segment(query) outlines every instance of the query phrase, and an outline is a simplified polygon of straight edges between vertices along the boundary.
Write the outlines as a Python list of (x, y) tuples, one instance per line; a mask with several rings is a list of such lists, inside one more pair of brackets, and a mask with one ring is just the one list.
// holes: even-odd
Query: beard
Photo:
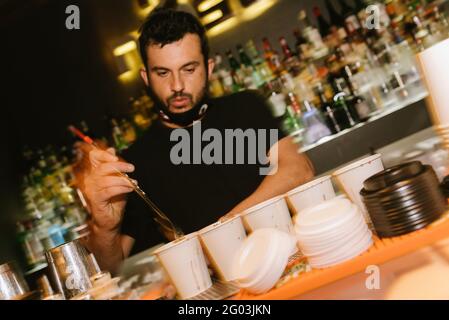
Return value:
[[(146, 91), (148, 95), (154, 102), (154, 106), (160, 117), (164, 120), (183, 127), (191, 125), (194, 121), (199, 119), (204, 113), (202, 107), (208, 99), (208, 94), (207, 85), (208, 81), (207, 76), (205, 82), (195, 102), (192, 95), (188, 93), (179, 92), (175, 92), (174, 94), (167, 98), (165, 102), (158, 97), (152, 88), (151, 85), (146, 87)], [(190, 100), (192, 104), (192, 108), (184, 112), (179, 112), (175, 113), (170, 111), (169, 107), (172, 101), (181, 98), (185, 98)]]

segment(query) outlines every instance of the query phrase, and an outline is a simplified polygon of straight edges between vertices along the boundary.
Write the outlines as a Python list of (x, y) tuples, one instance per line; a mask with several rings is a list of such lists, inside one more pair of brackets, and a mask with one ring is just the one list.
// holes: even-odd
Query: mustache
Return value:
[(183, 98), (187, 98), (191, 101), (193, 100), (193, 96), (191, 94), (180, 92), (175, 92), (174, 94), (167, 98), (167, 104), (171, 104), (172, 101), (176, 99)]

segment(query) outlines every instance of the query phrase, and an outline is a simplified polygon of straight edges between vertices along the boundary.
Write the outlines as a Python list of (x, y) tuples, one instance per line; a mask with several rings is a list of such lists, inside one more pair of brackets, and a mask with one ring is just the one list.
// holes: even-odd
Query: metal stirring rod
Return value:
[[(173, 222), (152, 202), (146, 194), (127, 174), (122, 172), (115, 168), (116, 173), (128, 180), (131, 184), (134, 190), (145, 202), (158, 216), (153, 219), (158, 223), (164, 228), (172, 231), (174, 235), (175, 239), (177, 239), (184, 236), (183, 232), (173, 224)], [(73, 126), (69, 126), (69, 130), (84, 141), (92, 146), (98, 150), (102, 149), (89, 137), (85, 135), (79, 130)]]

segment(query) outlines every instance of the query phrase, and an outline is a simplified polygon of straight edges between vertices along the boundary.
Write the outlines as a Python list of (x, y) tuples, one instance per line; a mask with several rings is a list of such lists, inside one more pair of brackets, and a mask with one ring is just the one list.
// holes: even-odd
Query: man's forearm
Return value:
[(110, 271), (114, 274), (124, 258), (124, 254), (123, 252), (120, 233), (117, 231), (107, 231), (99, 229), (95, 224), (91, 223), (90, 228), (91, 233), (90, 233), (88, 245), (89, 249), (93, 252), (101, 269)]

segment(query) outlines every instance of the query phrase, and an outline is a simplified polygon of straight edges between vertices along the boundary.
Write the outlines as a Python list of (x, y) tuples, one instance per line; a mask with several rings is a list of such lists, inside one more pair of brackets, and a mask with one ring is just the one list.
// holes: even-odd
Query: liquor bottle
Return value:
[(297, 52), (298, 58), (299, 56), (300, 61), (304, 61), (309, 58), (310, 54), (309, 51), (310, 51), (308, 42), (307, 41), (302, 35), (300, 31), (297, 28), (293, 33), (295, 37), (296, 41), (295, 45)]
[(448, 37), (449, 35), (449, 22), (447, 18), (445, 13), (439, 9), (438, 5), (433, 8), (434, 19), (435, 31), (433, 32), (439, 34), (440, 38), (440, 39), (444, 39)]
[(259, 52), (256, 47), (253, 40), (248, 40), (245, 46), (245, 47), (250, 59), (258, 72), (262, 78), (263, 83), (267, 83), (273, 79), (273, 74), (267, 62), (260, 56)]
[(251, 60), (244, 50), (241, 44), (238, 44), (236, 47), (239, 54), (239, 57), (242, 65), (243, 65), (246, 67), (252, 67), (252, 62)]
[(209, 90), (211, 97), (219, 97), (224, 95), (225, 93), (225, 89), (224, 91), (223, 85), (217, 73), (215, 72), (210, 76), (209, 81)]
[(349, 36), (354, 37), (359, 36), (359, 32), (361, 28), (361, 26), (359, 20), (355, 11), (347, 4), (345, 0), (340, 0), (340, 4), (341, 8), (342, 9), (341, 14), (343, 17), (345, 23), (345, 27)]
[(304, 126), (303, 122), (302, 115), (301, 107), (296, 95), (292, 92), (288, 92), (287, 96), (288, 106), (290, 107), (296, 121), (295, 130), (294, 132), (290, 132), (297, 134), (304, 131)]
[(334, 111), (332, 103), (328, 99), (325, 92), (322, 82), (318, 82), (315, 88), (315, 91), (319, 98), (320, 102), (320, 110), (324, 116), (326, 123), (327, 127), (330, 129), (333, 134), (340, 132), (346, 128), (350, 127), (349, 121), (347, 118), (343, 123), (339, 123)]
[(343, 39), (347, 37), (347, 33), (345, 29), (345, 22), (343, 17), (337, 12), (335, 8), (330, 1), (331, 0), (325, 0), (325, 6), (329, 14), (331, 29), (337, 35), (338, 39)]
[(292, 107), (293, 106), (288, 105), (286, 109), (286, 112), (284, 116), (283, 122), (281, 126), (282, 130), (288, 135), (298, 134), (303, 133), (304, 129), (298, 121), (298, 119), (297, 115)]
[(310, 45), (311, 51), (311, 57), (315, 59), (319, 59), (328, 54), (328, 48), (324, 43), (322, 38), (319, 32), (316, 28), (312, 26), (305, 10), (301, 10), (298, 17), (302, 26), (303, 33), (304, 37)]
[(342, 75), (342, 71), (345, 65), (349, 63), (346, 56), (343, 45), (337, 46), (334, 50), (333, 54), (328, 58), (326, 62), (328, 71), (329, 71), (329, 81), (332, 85), (334, 79), (336, 78), (340, 78)]
[(300, 117), (302, 112), (301, 109), (301, 107), (296, 95), (292, 92), (289, 92), (287, 96), (288, 96), (289, 105), (292, 107), (296, 114)]
[(412, 18), (411, 27), (411, 34), (417, 46), (418, 50), (422, 50), (428, 47), (429, 47), (436, 42), (436, 40), (432, 38), (427, 27), (424, 24), (421, 18), (418, 14), (414, 14)]
[(338, 93), (334, 95), (333, 102), (334, 115), (336, 119), (340, 126), (344, 129), (352, 127), (357, 124), (358, 121), (355, 120), (351, 112), (346, 100), (346, 94), (343, 92), (338, 92)]
[(32, 268), (32, 267), (44, 262), (45, 262), (44, 248), (43, 248), (42, 244), (33, 229), (31, 221), (27, 221), (23, 222), (17, 222), (17, 238), (20, 245), (25, 256), (28, 267)]
[(239, 86), (243, 86), (244, 84), (244, 80), (245, 76), (243, 70), (242, 71), (239, 63), (232, 53), (229, 49), (226, 53), (231, 71), (232, 76), (234, 80)]
[(222, 69), (221, 74), (223, 87), (225, 94), (229, 94), (238, 92), (239, 91), (243, 90), (243, 86), (242, 86), (236, 82), (230, 71), (225, 69)]
[(316, 6), (313, 8), (313, 12), (318, 24), (318, 28), (320, 33), (323, 38), (327, 37), (328, 35), (332, 33), (331, 27), (328, 22), (324, 19), (318, 6)]
[(43, 179), (51, 173), (47, 164), (45, 154), (43, 150), (41, 149), (40, 148), (37, 152), (38, 159), (37, 164), (38, 164), (38, 168), (41, 174), (41, 178)]
[(335, 94), (344, 93), (338, 96), (339, 100), (344, 100), (345, 103), (350, 115), (350, 120), (351, 126), (355, 125), (361, 121), (360, 116), (356, 108), (351, 102), (353, 98), (353, 95), (348, 79), (342, 76), (342, 77), (334, 79), (333, 86)]
[(124, 138), (123, 137), (123, 133), (121, 129), (118, 124), (117, 120), (113, 118), (111, 119), (112, 133), (112, 137), (114, 144), (115, 149), (119, 152), (123, 151), (124, 150), (128, 147)]
[(251, 82), (253, 85), (253, 87), (248, 87), (250, 86), (246, 85), (247, 88), (256, 89), (262, 86), (265, 82), (263, 78), (260, 74), (256, 67), (254, 66), (252, 61), (243, 48), (241, 44), (237, 45), (237, 49), (239, 53), (239, 57), (242, 64), (242, 68), (244, 69), (245, 77), (245, 83), (247, 83)]
[(219, 97), (225, 94), (225, 91), (223, 87), (222, 80), (222, 68), (223, 70), (222, 62), (222, 58), (220, 54), (216, 53), (214, 58), (214, 62), (215, 64), (213, 72), (209, 79), (209, 91), (212, 97)]
[(316, 108), (311, 102), (307, 100), (303, 100), (302, 105), (303, 103), (303, 114), (302, 119), (304, 124), (305, 130), (304, 137), (304, 141), (306, 145), (315, 143), (323, 137), (331, 135), (331, 131), (329, 129), (325, 124), (319, 112)]
[(361, 121), (363, 122), (368, 120), (371, 114), (374, 110), (375, 109), (369, 102), (369, 101), (359, 94), (357, 89), (354, 89), (353, 92), (352, 98), (350, 102), (353, 105), (357, 112)]
[(377, 99), (375, 92), (371, 91), (370, 93), (366, 92), (366, 98), (360, 94), (360, 89), (357, 83), (354, 78), (352, 69), (348, 66), (345, 66), (345, 71), (347, 83), (349, 84), (350, 94), (347, 98), (348, 103), (354, 108), (357, 115), (361, 122), (368, 120), (371, 114), (376, 108), (376, 103)]
[(359, 17), (359, 13), (360, 13), (366, 9), (366, 6), (363, 0), (354, 0), (355, 6), (354, 10), (358, 17)]
[(290, 48), (285, 38), (286, 37), (280, 37), (279, 41), (283, 52), (284, 57), (283, 58), (283, 63), (288, 72), (290, 72), (293, 77), (295, 77), (299, 74), (301, 70), (300, 63), (297, 57)]
[(285, 96), (280, 90), (277, 90), (271, 87), (271, 83), (270, 86), (269, 84), (271, 93), (269, 95), (267, 101), (268, 99), (268, 105), (270, 106), (270, 110), (274, 118), (277, 119), (281, 118), (285, 114), (287, 106)]
[(264, 57), (270, 68), (273, 73), (273, 74), (278, 75), (282, 70), (282, 66), (278, 53), (274, 50), (273, 50), (271, 45), (268, 39), (267, 38), (263, 38)]
[(123, 139), (126, 141), (127, 145), (132, 145), (130, 144), (134, 143), (137, 138), (136, 130), (135, 129), (132, 125), (127, 119), (123, 118), (121, 121), (121, 126), (123, 134)]

